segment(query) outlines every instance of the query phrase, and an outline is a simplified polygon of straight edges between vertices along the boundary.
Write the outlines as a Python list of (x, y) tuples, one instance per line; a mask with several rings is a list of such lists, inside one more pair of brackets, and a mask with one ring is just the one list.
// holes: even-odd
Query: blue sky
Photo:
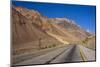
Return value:
[(96, 17), (95, 18), (96, 14), (95, 16), (96, 13), (96, 7), (94, 6), (88, 6), (84, 5), (86, 6), (79, 5), (65, 4), (67, 5), (63, 4), (55, 4), (51, 3), (53, 4), (48, 3), (44, 3), (30, 2), (25, 2), (17, 1), (13, 1), (12, 4), (16, 6), (20, 6), (30, 9), (36, 10), (43, 15), (48, 17), (51, 18), (58, 18), (56, 17), (61, 18), (67, 18), (73, 20), (84, 29), (89, 31), (93, 33), (95, 33), (95, 29), (96, 21), (95, 23)]

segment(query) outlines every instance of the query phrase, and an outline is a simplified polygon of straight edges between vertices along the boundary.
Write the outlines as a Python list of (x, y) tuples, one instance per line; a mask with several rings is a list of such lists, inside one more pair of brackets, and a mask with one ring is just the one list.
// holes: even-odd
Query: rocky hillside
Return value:
[(68, 18), (55, 18), (54, 21), (55, 21), (57, 25), (61, 26), (61, 28), (65, 28), (67, 32), (73, 35), (82, 40), (83, 40), (87, 37), (91, 36), (93, 34), (91, 34), (83, 29), (78, 25), (75, 23), (75, 21), (67, 19)]
[(96, 36), (91, 36), (87, 38), (83, 41), (83, 45), (91, 49), (95, 50), (96, 48)]
[[(63, 44), (57, 40), (57, 39), (50, 36), (44, 31), (46, 29), (41, 25), (46, 25), (45, 24), (45, 21), (44, 24), (42, 24), (43, 21), (42, 21), (40, 16), (36, 13), (33, 11), (32, 13), (30, 12), (31, 13), (27, 12), (29, 13), (25, 12), (27, 13), (25, 15), (24, 12), (20, 12), (19, 10), (24, 9), (21, 11), (25, 11), (23, 10), (28, 11), (26, 10), (28, 9), (20, 8), (18, 6), (18, 9), (14, 7), (13, 9), (12, 7), (12, 40), (13, 54), (20, 54), (29, 52), (34, 51), (40, 49), (42, 49), (56, 46), (56, 45), (60, 46), (58, 45)], [(30, 17), (33, 18), (31, 21)], [(30, 14), (29, 16), (27, 15)], [(48, 26), (45, 26), (47, 27), (48, 27)], [(47, 25), (49, 24), (46, 24)]]

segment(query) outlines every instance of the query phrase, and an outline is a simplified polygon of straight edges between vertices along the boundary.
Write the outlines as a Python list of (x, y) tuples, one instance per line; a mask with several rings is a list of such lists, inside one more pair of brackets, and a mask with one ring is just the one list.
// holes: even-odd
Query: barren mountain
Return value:
[(93, 34), (91, 34), (83, 29), (77, 24), (72, 20), (70, 20), (66, 18), (55, 18), (54, 20), (56, 23), (58, 25), (62, 28), (66, 29), (67, 32), (73, 35), (81, 40), (83, 40), (87, 37), (91, 36)]
[[(57, 45), (60, 46), (58, 45), (63, 44), (57, 40), (57, 39), (50, 36), (44, 31), (44, 27), (42, 30), (42, 20), (40, 20), (41, 18), (38, 14), (34, 12), (32, 14), (30, 11), (29, 15), (30, 13), (29, 17), (31, 14), (33, 17), (32, 21), (27, 15), (25, 15), (25, 14), (28, 14), (27, 12), (24, 14), (24, 13), (25, 12), (20, 12), (19, 10), (24, 8), (19, 8), (18, 6), (18, 9), (14, 7), (13, 9), (12, 7), (12, 42), (13, 46), (12, 44), (13, 50), (13, 54), (20, 54), (29, 52), (34, 51), (38, 49), (48, 48), (49, 47), (53, 47)], [(23, 11), (28, 9), (25, 9), (21, 11)], [(44, 24), (45, 26), (45, 21)]]
[(12, 38), (12, 42), (14, 50), (13, 54), (19, 54), (24, 53), (30, 51), (37, 50), (37, 48), (45, 48), (62, 45), (63, 44), (69, 44), (73, 43), (78, 42), (85, 39), (91, 35), (91, 34), (87, 32), (81, 28), (73, 21), (66, 18), (48, 18), (42, 15), (37, 11), (33, 10), (30, 10), (26, 8), (20, 7), (12, 7), (12, 36), (13, 34)]

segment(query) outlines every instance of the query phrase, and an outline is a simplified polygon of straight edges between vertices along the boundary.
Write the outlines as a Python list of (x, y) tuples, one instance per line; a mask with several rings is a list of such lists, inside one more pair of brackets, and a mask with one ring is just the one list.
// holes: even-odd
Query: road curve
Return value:
[(35, 64), (44, 64), (57, 63), (70, 62), (85, 61), (91, 61), (95, 60), (95, 51), (88, 48), (84, 47), (80, 45), (71, 45), (69, 46), (68, 46), (61, 48), (58, 49), (45, 54), (40, 56), (35, 57), (35, 58), (24, 61), (17, 64), (15, 65), (20, 65)]

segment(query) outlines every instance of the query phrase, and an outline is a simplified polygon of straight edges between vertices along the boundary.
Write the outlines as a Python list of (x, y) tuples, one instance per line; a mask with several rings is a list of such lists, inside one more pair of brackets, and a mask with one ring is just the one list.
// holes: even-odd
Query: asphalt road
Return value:
[(72, 45), (64, 47), (63, 47), (55, 50), (42, 55), (36, 57), (25, 61), (21, 62), (15, 65), (20, 65), (35, 64), (43, 64), (58, 63), (69, 62), (73, 62), (88, 61), (95, 61), (95, 51), (88, 48), (84, 47), (80, 45)]

